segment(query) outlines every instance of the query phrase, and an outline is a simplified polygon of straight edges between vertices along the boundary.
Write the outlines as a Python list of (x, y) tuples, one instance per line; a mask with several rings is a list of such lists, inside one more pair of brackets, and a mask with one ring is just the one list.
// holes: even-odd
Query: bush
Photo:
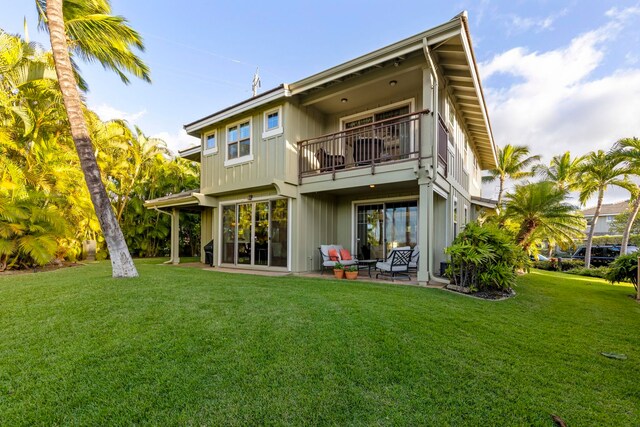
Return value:
[(558, 263), (559, 267), (559, 271), (566, 271), (574, 269), (583, 268), (584, 268), (585, 264), (584, 261), (580, 260), (563, 260)]
[(564, 271), (568, 274), (578, 275), (587, 277), (606, 278), (609, 273), (610, 269), (609, 267), (602, 266), (595, 268), (575, 268)]
[(557, 263), (555, 260), (549, 260), (547, 261), (534, 261), (533, 263), (533, 267), (538, 269), (550, 271), (559, 271)]
[(637, 293), (638, 287), (637, 278), (638, 254), (629, 254), (620, 256), (609, 265), (609, 272), (605, 278), (612, 283), (623, 282), (629, 282), (633, 284)]
[(447, 276), (453, 280), (453, 284), (475, 290), (508, 290), (515, 284), (516, 276), (516, 270), (528, 268), (530, 264), (527, 256), (520, 246), (516, 245), (513, 236), (506, 231), (491, 224), (480, 225), (476, 223), (469, 223), (462, 232), (458, 234), (452, 245), (444, 250), (452, 258), (447, 270)]

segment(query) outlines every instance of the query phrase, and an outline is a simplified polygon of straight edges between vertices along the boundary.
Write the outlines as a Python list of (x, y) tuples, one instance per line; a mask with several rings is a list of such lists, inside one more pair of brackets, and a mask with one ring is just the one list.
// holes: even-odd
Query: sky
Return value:
[[(282, 83), (290, 83), (446, 22), (463, 10), (468, 11), (471, 34), (496, 143), (500, 146), (507, 144), (528, 145), (533, 154), (541, 154), (546, 164), (552, 156), (568, 150), (575, 156), (597, 149), (607, 150), (618, 138), (640, 136), (640, 0), (599, 1), (557, 0), (473, 0), (431, 1), (326, 0), (322, 2), (272, 0), (268, 4), (256, 1), (221, 2), (194, 0), (178, 3), (165, 0), (111, 0), (114, 14), (125, 16), (144, 39), (146, 50), (139, 55), (151, 68), (152, 85), (137, 80), (126, 86), (117, 77), (96, 64), (81, 64), (81, 70), (90, 87), (86, 102), (102, 119), (123, 118), (139, 126), (148, 135), (163, 138), (174, 152), (199, 142), (185, 133), (182, 126), (251, 96), (251, 82), (258, 67), (263, 92)], [(0, 0), (0, 28), (11, 33), (24, 34), (23, 21), (26, 17), (31, 40), (48, 47), (48, 35), (38, 30), (35, 0)], [(606, 202), (616, 202), (629, 197), (621, 190), (607, 192)], [(484, 186), (484, 197), (496, 197), (496, 185)]]

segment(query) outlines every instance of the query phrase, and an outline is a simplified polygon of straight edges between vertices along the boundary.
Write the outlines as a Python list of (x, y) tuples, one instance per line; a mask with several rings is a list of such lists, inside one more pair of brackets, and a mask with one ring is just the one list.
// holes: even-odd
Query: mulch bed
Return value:
[(57, 270), (63, 268), (81, 266), (85, 264), (73, 262), (63, 262), (58, 264), (49, 264), (44, 266), (40, 266), (33, 268), (28, 268), (16, 270), (7, 270), (3, 272), (0, 272), (0, 277), (14, 275), (24, 274), (37, 273)]
[(469, 292), (469, 288), (464, 288), (462, 287), (451, 284), (444, 287), (447, 290), (476, 298), (488, 300), (501, 300), (509, 298), (515, 296), (515, 291), (511, 289), (507, 291), (501, 291), (497, 290), (487, 291)]

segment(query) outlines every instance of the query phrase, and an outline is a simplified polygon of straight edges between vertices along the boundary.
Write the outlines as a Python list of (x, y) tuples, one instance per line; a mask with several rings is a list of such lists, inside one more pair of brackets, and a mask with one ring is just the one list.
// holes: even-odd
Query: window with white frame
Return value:
[(458, 229), (458, 200), (456, 196), (454, 196), (453, 201), (453, 225), (454, 239), (457, 235)]
[(251, 139), (251, 119), (227, 126), (226, 157), (225, 165), (230, 165), (247, 161), (252, 160)]
[(469, 221), (469, 210), (467, 205), (465, 203), (464, 208), (464, 224), (467, 224)]
[(264, 117), (263, 132), (262, 137), (266, 138), (283, 133), (282, 118), (282, 108), (278, 106), (278, 108), (264, 112)]
[(464, 151), (463, 168), (465, 172), (468, 172), (469, 168), (469, 144), (463, 134)]
[(218, 149), (217, 142), (217, 136), (215, 131), (205, 135), (204, 140), (204, 155), (208, 154), (217, 153)]

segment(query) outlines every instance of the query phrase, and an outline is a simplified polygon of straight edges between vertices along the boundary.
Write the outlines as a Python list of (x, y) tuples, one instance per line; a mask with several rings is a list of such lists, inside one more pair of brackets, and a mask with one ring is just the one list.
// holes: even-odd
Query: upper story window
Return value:
[(458, 200), (456, 196), (454, 196), (453, 201), (453, 225), (454, 239), (457, 235), (458, 231)]
[(236, 123), (227, 127), (226, 157), (225, 166), (227, 166), (252, 160), (251, 133), (251, 119)]
[(264, 112), (264, 119), (263, 132), (262, 137), (266, 138), (283, 133), (282, 118), (282, 108), (278, 106), (278, 108)]
[(208, 154), (217, 153), (218, 151), (217, 140), (217, 136), (215, 132), (210, 133), (205, 135), (204, 154)]
[(469, 146), (468, 142), (464, 136), (463, 134), (464, 147), (464, 151), (463, 166), (464, 171), (468, 172), (469, 166), (468, 168), (469, 162)]

